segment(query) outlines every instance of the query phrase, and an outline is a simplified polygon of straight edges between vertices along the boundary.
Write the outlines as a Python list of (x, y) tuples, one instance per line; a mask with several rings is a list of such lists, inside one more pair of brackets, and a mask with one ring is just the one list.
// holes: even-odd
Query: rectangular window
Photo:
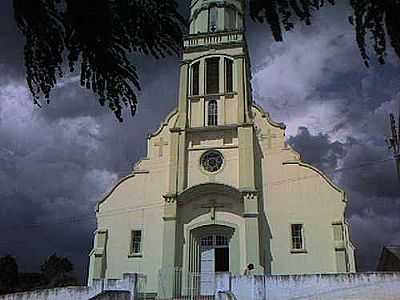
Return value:
[(303, 228), (303, 225), (301, 224), (293, 224), (291, 225), (292, 243), (292, 249), (295, 250), (303, 250), (304, 248)]
[(230, 93), (233, 92), (233, 61), (229, 59), (225, 59), (225, 91), (226, 93)]
[(225, 10), (225, 30), (232, 30), (236, 29), (236, 12), (233, 8), (229, 7), (226, 7)]
[(333, 228), (334, 240), (337, 241), (342, 241), (344, 240), (343, 229), (343, 225), (339, 223), (337, 224), (333, 224)]
[(218, 8), (215, 6), (209, 8), (209, 30), (210, 32), (214, 32), (217, 31), (218, 27)]
[(192, 66), (192, 89), (191, 94), (194, 95), (199, 95), (199, 72), (200, 62), (196, 63)]
[(219, 58), (211, 58), (206, 60), (206, 90), (207, 94), (215, 94), (219, 93)]
[(131, 234), (131, 255), (141, 255), (142, 253), (142, 231), (140, 230), (133, 230)]

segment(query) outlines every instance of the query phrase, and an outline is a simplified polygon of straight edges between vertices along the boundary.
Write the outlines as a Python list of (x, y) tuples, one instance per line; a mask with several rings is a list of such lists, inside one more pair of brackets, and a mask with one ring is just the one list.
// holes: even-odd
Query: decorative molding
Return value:
[(259, 214), (260, 213), (243, 213), (243, 217), (246, 218), (258, 218)]
[(216, 131), (220, 131), (233, 130), (238, 128), (239, 126), (236, 124), (233, 124), (231, 125), (210, 126), (196, 127), (187, 128), (186, 130), (188, 133), (205, 132)]
[(245, 189), (240, 191), (242, 195), (243, 201), (253, 201), (258, 199), (258, 191), (254, 190), (245, 190)]
[(236, 92), (231, 92), (227, 93), (223, 93), (211, 94), (195, 95), (192, 95), (188, 96), (188, 99), (193, 100), (198, 100), (202, 98), (209, 98), (225, 96), (226, 97), (232, 97), (239, 94)]
[(165, 216), (161, 218), (165, 221), (176, 221), (176, 217), (165, 217)]
[(224, 49), (229, 49), (234, 48), (243, 47), (247, 44), (243, 41), (238, 41), (240, 42), (232, 42), (219, 44), (215, 44), (203, 45), (192, 47), (185, 47), (184, 49), (184, 53), (190, 53), (202, 51), (207, 51), (213, 49), (217, 50)]
[(176, 203), (177, 199), (177, 194), (168, 193), (164, 195), (163, 196), (163, 197), (165, 201), (165, 203), (170, 204)]
[(137, 170), (133, 171), (134, 176), (135, 175), (144, 174), (148, 174), (151, 172), (148, 170)]
[(262, 107), (257, 104), (253, 102), (252, 106), (257, 110), (260, 112), (262, 118), (265, 118), (269, 124), (275, 127), (280, 128), (284, 130), (286, 129), (286, 125), (284, 123), (280, 122), (276, 122), (272, 120), (268, 112), (265, 112), (265, 111)]
[(200, 151), (216, 149), (216, 150), (221, 149), (236, 149), (240, 146), (233, 144), (235, 145), (222, 145), (215, 147), (217, 146), (204, 146), (188, 147), (188, 150), (191, 151)]
[(184, 131), (184, 129), (176, 127), (172, 128), (170, 128), (170, 132), (173, 133), (179, 133)]

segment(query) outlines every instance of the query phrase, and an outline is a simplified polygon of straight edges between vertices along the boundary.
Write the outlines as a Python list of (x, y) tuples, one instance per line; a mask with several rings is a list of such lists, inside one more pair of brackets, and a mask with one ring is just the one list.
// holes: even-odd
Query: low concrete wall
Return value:
[(138, 274), (124, 274), (123, 279), (119, 280), (114, 279), (98, 280), (94, 280), (92, 285), (87, 287), (71, 287), (37, 290), (29, 292), (10, 294), (0, 296), (0, 300), (79, 300), (83, 300), (96, 299), (96, 296), (101, 296), (101, 299), (115, 299), (115, 298), (120, 290), (122, 297), (126, 299), (126, 293), (128, 292), (130, 296), (128, 299), (133, 300), (137, 299), (136, 295), (139, 293), (138, 288), (140, 281), (145, 280), (145, 276)]
[(353, 274), (301, 275), (291, 276), (231, 276), (227, 279), (226, 275), (217, 276), (216, 293), (217, 299), (256, 300), (345, 300), (400, 300), (400, 273), (355, 273)]
[(266, 296), (266, 300), (313, 299), (336, 300), (340, 299), (347, 300), (359, 299), (368, 300), (400, 300), (400, 273), (356, 273), (354, 274), (322, 275), (286, 276), (273, 276), (265, 278)]

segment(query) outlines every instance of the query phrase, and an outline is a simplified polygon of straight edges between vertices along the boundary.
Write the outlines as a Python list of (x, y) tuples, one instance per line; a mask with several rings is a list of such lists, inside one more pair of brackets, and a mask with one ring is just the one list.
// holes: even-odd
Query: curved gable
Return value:
[(318, 176), (324, 179), (326, 183), (328, 183), (333, 189), (342, 194), (342, 199), (345, 203), (347, 201), (346, 197), (346, 193), (333, 182), (327, 175), (317, 168), (309, 164), (305, 163), (301, 161), (287, 161), (282, 163), (284, 166), (287, 165), (295, 165), (309, 169), (313, 172), (317, 174), (316, 176)]
[(163, 122), (161, 123), (159, 127), (154, 133), (150, 134), (149, 134), (148, 138), (152, 138), (158, 136), (162, 131), (165, 127), (167, 127), (173, 117), (177, 115), (178, 111), (176, 108), (175, 110), (171, 111), (167, 116)]

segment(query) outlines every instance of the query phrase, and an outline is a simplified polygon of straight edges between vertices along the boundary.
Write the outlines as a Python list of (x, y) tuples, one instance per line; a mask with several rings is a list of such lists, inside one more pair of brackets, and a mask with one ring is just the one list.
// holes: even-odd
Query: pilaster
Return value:
[(236, 85), (238, 96), (238, 108), (237, 110), (238, 114), (237, 121), (239, 124), (244, 123), (246, 122), (245, 113), (245, 78), (244, 57), (240, 56), (235, 58), (234, 62), (236, 74)]
[(174, 297), (175, 289), (175, 283), (176, 247), (176, 234), (177, 226), (176, 228), (177, 220), (176, 222), (177, 212), (177, 199), (176, 194), (168, 194), (163, 196), (165, 201), (164, 204), (163, 220), (164, 220), (163, 236), (162, 259), (162, 265), (159, 276), (160, 276), (160, 284), (163, 283), (159, 288), (160, 297), (165, 298), (170, 298)]
[(189, 84), (188, 86), (189, 72), (189, 64), (187, 63), (183, 63), (180, 67), (180, 79), (179, 92), (178, 115), (178, 119), (176, 125), (177, 128), (181, 128), (182, 129), (186, 127), (188, 118), (188, 90)]
[(264, 269), (261, 262), (260, 250), (259, 233), (259, 224), (258, 195), (257, 191), (253, 190), (245, 190), (241, 191), (244, 208), (243, 216), (245, 220), (245, 226), (246, 248), (246, 264), (252, 263), (255, 268), (255, 274), (259, 275), (264, 274)]
[(239, 148), (239, 186), (240, 190), (255, 190), (255, 157), (254, 136), (254, 132), (252, 124), (244, 124), (238, 128)]

